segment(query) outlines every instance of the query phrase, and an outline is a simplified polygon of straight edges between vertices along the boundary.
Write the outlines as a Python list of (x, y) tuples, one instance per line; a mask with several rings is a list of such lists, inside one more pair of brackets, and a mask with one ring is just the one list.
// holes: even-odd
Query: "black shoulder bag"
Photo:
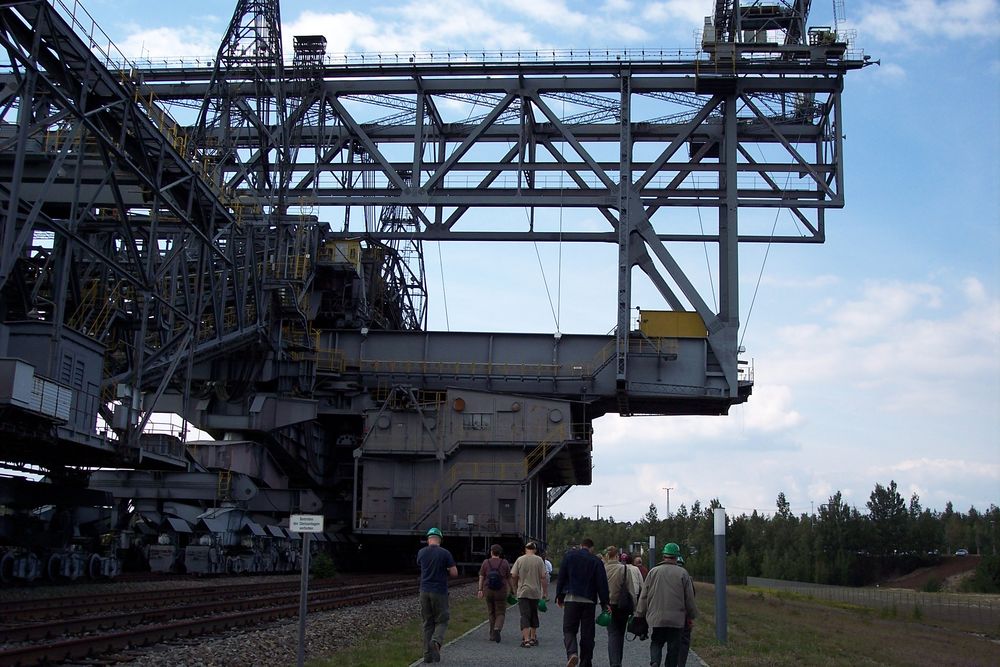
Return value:
[(629, 578), (628, 566), (623, 564), (622, 583), (618, 596), (618, 604), (616, 605), (619, 611), (626, 616), (632, 614), (635, 607), (633, 599), (631, 594), (628, 590), (628, 576)]
[(628, 633), (631, 633), (641, 641), (647, 640), (649, 631), (647, 620), (643, 617), (637, 616), (632, 616), (628, 619), (626, 628)]

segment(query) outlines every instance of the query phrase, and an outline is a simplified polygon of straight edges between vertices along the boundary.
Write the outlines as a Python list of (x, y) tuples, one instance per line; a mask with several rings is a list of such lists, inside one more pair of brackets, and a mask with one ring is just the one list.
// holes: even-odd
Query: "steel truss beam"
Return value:
[[(632, 268), (639, 265), (672, 310), (697, 310), (709, 331), (711, 358), (736, 398), (737, 260), (738, 242), (823, 242), (825, 209), (844, 206), (840, 95), (845, 73), (865, 65), (839, 51), (795, 45), (768, 47), (734, 45), (710, 59), (508, 63), (388, 63), (282, 69), (277, 2), (239, 3), (231, 27), (244, 30), (227, 38), (213, 67), (113, 72), (97, 61), (49, 2), (3, 3), (2, 43), (12, 56), (5, 105), (10, 130), (0, 140), (13, 149), (10, 184), (0, 191), (5, 212), (0, 284), (25, 259), (82, 267), (46, 293), (61, 324), (87, 304), (87, 284), (104, 285), (98, 298), (135, 311), (140, 333), (122, 346), (125, 357), (111, 381), (150, 385), (163, 392), (182, 355), (217, 354), (265, 327), (268, 284), (294, 286), (299, 279), (283, 269), (265, 270), (298, 251), (309, 252), (310, 220), (344, 223), (334, 237), (364, 237), (385, 244), (434, 240), (607, 242), (618, 245), (617, 379), (626, 388)], [(713, 313), (686, 275), (670, 245), (682, 242), (714, 242), (718, 247), (720, 310)], [(533, 208), (595, 208), (608, 223), (608, 230), (534, 228)], [(737, 219), (739, 208), (791, 210), (796, 229), (769, 232)], [(407, 210), (407, 224), (356, 225), (349, 213), (356, 207)], [(683, 209), (717, 209), (715, 227), (695, 233), (683, 226)], [(474, 212), (513, 207), (533, 209), (526, 226)], [(56, 234), (55, 260), (30, 243), (39, 229)], [(266, 35), (253, 34), (258, 22), (240, 22), (243, 14), (268, 17)], [(178, 335), (177, 324), (199, 328), (194, 336)], [(44, 133), (65, 132), (53, 146)], [(173, 104), (175, 122), (158, 105)], [(251, 52), (233, 46), (246, 38)], [(107, 324), (89, 321), (88, 332)]]
[[(202, 177), (195, 160), (186, 155), (187, 135), (145, 92), (141, 94), (125, 73), (110, 71), (70, 25), (58, 2), (0, 2), (0, 44), (8, 56), (8, 94), (0, 121), (4, 150), (4, 179), (0, 186), (0, 212), (3, 216), (0, 288), (8, 293), (20, 289), (14, 267), (48, 262), (55, 270), (37, 273), (38, 280), (24, 297), (24, 317), (50, 321), (56, 337), (65, 326), (81, 331), (107, 346), (105, 385), (152, 386), (158, 395), (176, 380), (172, 371), (212, 354), (220, 340), (244, 339), (261, 328), (262, 312), (259, 243), (254, 226), (243, 224), (230, 207), (231, 196)], [(125, 436), (133, 445), (150, 415), (132, 405)], [(18, 313), (7, 312), (7, 319), (18, 319)]]
[[(672, 309), (693, 309), (706, 321), (711, 351), (734, 396), (738, 393), (736, 361), (738, 242), (823, 242), (826, 209), (843, 207), (840, 115), (840, 94), (844, 72), (864, 65), (855, 61), (742, 60), (739, 55), (732, 61), (695, 62), (665, 66), (637, 63), (592, 67), (583, 74), (572, 65), (563, 76), (558, 64), (540, 74), (527, 67), (506, 77), (512, 66), (482, 67), (476, 76), (415, 66), (406, 75), (352, 71), (297, 93), (296, 130), (298, 157), (288, 201), (303, 200), (333, 218), (355, 206), (402, 207), (414, 211), (414, 224), (409, 229), (385, 229), (376, 235), (380, 241), (594, 241), (618, 244), (617, 376), (625, 396), (632, 267), (639, 265)], [(501, 218), (470, 220), (469, 211), (488, 208), (597, 208), (608, 222), (609, 231), (535, 229), (530, 215), (528, 225), (517, 230)], [(718, 244), (720, 312), (711, 311), (666, 245), (687, 241)], [(741, 232), (737, 210), (787, 208), (797, 224), (794, 230)], [(695, 233), (676, 231), (677, 210), (694, 207), (718, 210), (717, 230)], [(150, 83), (158, 96), (179, 102), (200, 84)], [(451, 122), (437, 113), (446, 103), (466, 105), (466, 117)], [(351, 146), (359, 146), (372, 160), (360, 163), (347, 159)], [(250, 127), (240, 139), (249, 150), (262, 138)], [(387, 121), (378, 113), (386, 107), (401, 111)], [(232, 90), (249, 90), (250, 83), (231, 82)], [(327, 119), (321, 126), (308, 123), (314, 117)], [(184, 78), (199, 78), (190, 69)], [(345, 225), (343, 236), (355, 233)]]

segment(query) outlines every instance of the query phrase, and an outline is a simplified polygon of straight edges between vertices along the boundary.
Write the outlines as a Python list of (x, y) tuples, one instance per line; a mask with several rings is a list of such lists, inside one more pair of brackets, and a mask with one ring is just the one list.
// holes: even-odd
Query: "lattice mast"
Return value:
[[(201, 107), (197, 124), (197, 142), (212, 178), (229, 191), (247, 193), (254, 203), (263, 205), (271, 212), (284, 213), (290, 162), (286, 123), (288, 114), (285, 93), (279, 0), (239, 0), (216, 57), (213, 73)], [(248, 87), (252, 90), (251, 95), (237, 92)], [(252, 143), (244, 137), (256, 137)]]
[[(426, 311), (427, 291), (422, 243), (418, 238), (388, 240), (382, 243), (386, 251), (381, 270), (380, 288), (382, 303), (376, 303), (375, 317), (383, 320), (382, 327), (404, 330), (423, 330), (426, 326)], [(391, 205), (381, 208), (375, 236), (368, 243), (376, 243), (375, 239), (396, 233), (414, 233), (418, 228), (414, 215), (410, 207), (398, 205)], [(408, 186), (411, 181), (411, 175), (404, 172), (401, 176)]]

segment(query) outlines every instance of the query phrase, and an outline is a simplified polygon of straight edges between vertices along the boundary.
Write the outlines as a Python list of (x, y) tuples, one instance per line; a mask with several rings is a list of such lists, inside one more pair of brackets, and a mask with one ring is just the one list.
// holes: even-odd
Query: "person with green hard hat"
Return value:
[[(642, 588), (635, 613), (636, 617), (644, 617), (650, 629), (650, 666), (659, 667), (664, 664), (668, 667), (678, 667), (682, 633), (685, 626), (698, 615), (695, 605), (693, 581), (685, 569), (677, 564), (682, 551), (677, 543), (669, 542), (662, 549), (663, 560), (649, 572)], [(667, 648), (665, 664), (663, 660), (663, 648), (665, 644)]]
[(441, 662), (441, 648), (450, 618), (448, 588), (448, 578), (458, 576), (457, 566), (452, 554), (442, 546), (443, 534), (437, 527), (431, 527), (426, 534), (427, 546), (421, 548), (417, 555), (417, 563), (420, 568), (420, 579), (419, 596), (423, 626), (424, 663)]

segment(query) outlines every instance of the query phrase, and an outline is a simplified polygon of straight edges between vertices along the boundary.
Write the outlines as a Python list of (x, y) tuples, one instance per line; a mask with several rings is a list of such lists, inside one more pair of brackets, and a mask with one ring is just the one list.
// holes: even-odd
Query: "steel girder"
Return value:
[[(52, 323), (55, 337), (66, 326), (83, 332), (106, 346), (104, 389), (120, 384), (159, 396), (194, 362), (256, 340), (263, 319), (258, 234), (253, 225), (243, 224), (227, 201), (232, 196), (203, 178), (196, 163), (186, 155), (188, 134), (146, 93), (140, 93), (126, 72), (112, 72), (93, 50), (98, 42), (85, 43), (73, 24), (86, 14), (70, 15), (60, 2), (0, 2), (0, 42), (8, 57), (3, 66), (8, 92), (0, 109), (0, 142), (3, 146), (4, 178), (0, 185), (0, 213), (3, 217), (0, 286), (5, 296), (5, 320), (38, 319)], [(137, 440), (150, 415), (134, 399), (124, 398), (126, 440)]]
[[(299, 103), (289, 116), (298, 144), (288, 202), (301, 201), (320, 210), (320, 219), (336, 219), (355, 206), (399, 207), (413, 212), (413, 226), (407, 229), (385, 227), (373, 236), (383, 242), (442, 240), (615, 242), (618, 246), (617, 375), (622, 388), (626, 386), (632, 267), (640, 266), (672, 309), (696, 309), (708, 327), (710, 345), (735, 397), (737, 393), (738, 243), (742, 241), (803, 243), (824, 241), (826, 209), (843, 207), (840, 93), (846, 71), (863, 66), (863, 61), (802, 58), (800, 51), (779, 48), (771, 61), (753, 56), (690, 62), (684, 76), (676, 64), (658, 69), (650, 63), (620, 63), (597, 74), (568, 67), (562, 77), (558, 63), (539, 75), (529, 67), (513, 75), (510, 64), (480, 67), (478, 74), (442, 74), (436, 66), (413, 65), (405, 77), (397, 69), (379, 74), (342, 71), (308, 87), (288, 81)], [(469, 220), (469, 210), (503, 208), (594, 208), (608, 221), (608, 232), (577, 229), (535, 230), (531, 221), (517, 229), (501, 218)], [(667, 246), (683, 240), (718, 244), (720, 307), (713, 313)], [(737, 217), (740, 208), (789, 209), (796, 223), (793, 232), (743, 231)], [(676, 209), (709, 208), (718, 211), (715, 230), (697, 234), (673, 230)], [(164, 98), (180, 102), (200, 88), (187, 69), (184, 84), (161, 83), (167, 76), (158, 71), (149, 87)], [(236, 139), (252, 151), (262, 137), (250, 126)], [(252, 82), (238, 83), (239, 72), (231, 72), (230, 90), (250, 92)], [(457, 120), (442, 117), (441, 108), (464, 103)], [(385, 107), (404, 110), (386, 123), (379, 114)], [(361, 163), (349, 157), (358, 150), (369, 158)], [(346, 221), (342, 235), (356, 234)]]
[[(838, 52), (789, 46), (741, 51), (737, 44), (731, 56), (670, 62), (424, 63), (311, 68), (311, 77), (282, 76), (281, 67), (225, 60), (225, 45), (215, 68), (143, 71), (139, 99), (152, 92), (146, 111), (129, 98), (131, 81), (115, 82), (112, 74), (77, 51), (71, 77), (127, 91), (116, 102), (92, 111), (128, 139), (131, 123), (120, 110), (134, 110), (141, 126), (156, 100), (178, 103), (178, 124), (167, 123), (168, 134), (199, 139), (179, 152), (171, 139), (141, 137), (138, 146), (158, 146), (167, 163), (178, 162), (180, 177), (159, 166), (150, 180), (140, 168), (135, 189), (121, 188), (113, 178), (88, 185), (97, 193), (112, 192), (122, 237), (143, 238), (130, 227), (146, 187), (158, 204), (149, 209), (150, 229), (157, 230), (164, 205), (182, 229), (193, 229), (194, 239), (167, 239), (170, 248), (198, 246), (214, 261), (221, 249), (242, 248), (221, 265), (243, 267), (240, 281), (221, 275), (222, 297), (212, 301), (218, 290), (190, 292), (213, 302), (217, 323), (223, 303), (250, 304), (261, 322), (260, 299), (239, 299), (262, 283), (249, 258), (260, 252), (251, 232), (220, 243), (200, 230), (194, 215), (206, 207), (161, 204), (188, 188), (187, 202), (207, 200), (221, 230), (241, 229), (236, 203), (242, 194), (254, 202), (241, 228), (259, 227), (274, 244), (273, 216), (314, 215), (322, 220), (344, 219), (343, 237), (357, 234), (347, 215), (353, 206), (399, 207), (412, 213), (413, 224), (363, 231), (380, 242), (439, 240), (598, 241), (619, 244), (618, 377), (625, 379), (631, 267), (642, 267), (672, 309), (698, 310), (709, 329), (712, 348), (736, 396), (735, 358), (737, 242), (822, 242), (825, 209), (843, 206), (840, 95), (844, 73), (865, 65)], [(468, 211), (495, 207), (595, 208), (608, 222), (608, 231), (535, 229), (471, 220)], [(666, 244), (685, 240), (718, 243), (722, 305), (716, 314), (706, 305)], [(739, 231), (738, 208), (790, 208), (799, 224), (792, 234)], [(144, 244), (126, 243), (136, 265), (147, 251), (146, 274), (128, 270), (121, 278), (150, 288), (152, 268), (167, 261), (153, 235)], [(716, 231), (693, 233), (674, 229), (675, 208), (717, 208)], [(31, 24), (31, 17), (12, 20), (8, 43), (23, 54), (17, 61), (31, 64), (40, 47), (16, 22)], [(27, 118), (17, 123), (14, 182), (24, 178), (27, 134), (47, 124)], [(203, 180), (189, 163), (220, 156), (211, 151), (224, 144), (227, 158), (213, 163), (222, 177)], [(59, 111), (77, 116), (91, 135), (89, 108), (74, 109), (74, 94), (63, 94)], [(178, 359), (156, 347), (157, 372), (168, 378)], [(24, 77), (21, 64), (12, 67), (12, 77), (25, 80), (24, 99), (48, 67)], [(386, 124), (375, 113), (388, 106), (402, 113)], [(184, 118), (185, 109), (201, 104), (201, 118)], [(245, 311), (229, 334), (247, 331)], [(105, 152), (117, 157), (112, 136), (106, 131)], [(66, 226), (55, 230), (89, 250)], [(56, 16), (46, 2), (23, 5)], [(248, 122), (222, 122), (237, 109)], [(227, 105), (212, 106), (222, 85)], [(43, 187), (72, 185), (53, 176)], [(215, 350), (227, 347), (214, 327)], [(66, 48), (60, 42), (44, 49), (57, 54)], [(108, 253), (95, 256), (111, 268)], [(57, 159), (48, 173), (60, 173)]]

